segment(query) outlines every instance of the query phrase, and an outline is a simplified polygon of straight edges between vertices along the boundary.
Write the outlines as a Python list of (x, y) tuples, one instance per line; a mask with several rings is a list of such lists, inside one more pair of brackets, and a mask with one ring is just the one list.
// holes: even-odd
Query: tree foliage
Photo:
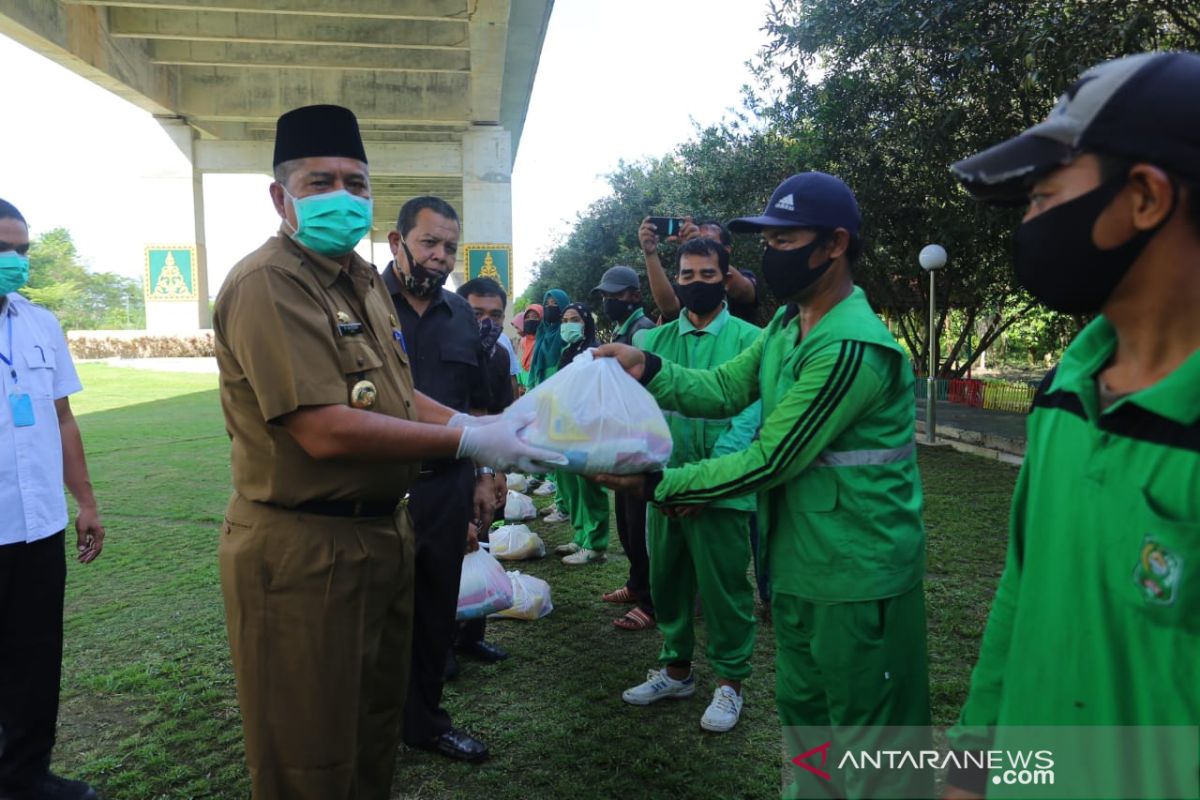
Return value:
[[(1015, 284), (1010, 267), (1011, 238), (1020, 213), (987, 207), (971, 199), (949, 173), (949, 164), (1016, 134), (1046, 117), (1057, 96), (1087, 67), (1111, 57), (1153, 49), (1200, 48), (1200, 8), (1194, 0), (773, 0), (765, 24), (767, 42), (753, 66), (760, 85), (747, 93), (745, 114), (704, 130), (663, 158), (623, 165), (608, 178), (613, 192), (590, 207), (549, 256), (537, 266), (527, 297), (539, 300), (547, 288), (560, 287), (582, 300), (606, 267), (621, 263), (641, 268), (635, 230), (646, 214), (730, 217), (759, 212), (774, 187), (787, 175), (811, 168), (841, 176), (855, 191), (864, 215), (864, 253), (855, 275), (920, 365), (928, 363), (928, 281), (916, 262), (922, 246), (935, 241), (947, 248), (951, 262), (937, 275), (939, 373), (960, 374), (971, 365), (965, 354), (986, 349), (1034, 307), (1031, 299)], [(755, 237), (735, 237), (734, 264), (754, 267), (762, 251)], [(1042, 327), (1052, 334), (1034, 340), (1054, 342), (1080, 321), (1050, 317)], [(670, 272), (670, 251), (663, 258)]]
[(965, 314), (966, 323), (940, 352), (941, 372), (948, 373), (976, 332), (975, 351), (984, 349), (1032, 307), (1029, 298), (1015, 285), (1010, 268), (1010, 241), (1019, 214), (986, 207), (970, 199), (949, 174), (948, 164), (1012, 136), (1041, 120), (1074, 77), (1094, 63), (1131, 52), (1200, 43), (1194, 2), (1093, 0), (773, 0), (766, 27), (770, 40), (755, 69), (763, 88), (774, 95), (753, 105), (777, 130), (808, 138), (810, 166), (839, 175), (855, 189), (864, 216), (867, 247), (856, 278), (874, 302), (890, 313), (918, 363), (927, 363), (928, 284), (915, 261), (923, 245), (935, 241), (947, 247), (952, 261), (938, 274), (939, 340), (951, 306)]
[(65, 329), (121, 329), (146, 327), (142, 289), (135, 280), (110, 272), (92, 273), (83, 265), (69, 231), (64, 228), (55, 228), (38, 235), (30, 247), (30, 279), (21, 293), (54, 313)]

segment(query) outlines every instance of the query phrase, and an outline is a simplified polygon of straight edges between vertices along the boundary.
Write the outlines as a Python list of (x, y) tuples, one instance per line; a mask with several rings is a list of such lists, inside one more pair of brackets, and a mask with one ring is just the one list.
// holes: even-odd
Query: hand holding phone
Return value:
[(655, 227), (657, 236), (661, 239), (665, 239), (678, 236), (684, 224), (684, 218), (652, 216), (647, 219), (647, 222)]

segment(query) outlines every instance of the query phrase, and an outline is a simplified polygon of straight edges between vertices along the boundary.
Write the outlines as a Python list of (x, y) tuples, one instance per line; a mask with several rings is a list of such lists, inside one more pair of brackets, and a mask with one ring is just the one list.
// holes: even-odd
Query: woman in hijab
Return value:
[(516, 350), (521, 369), (519, 379), (522, 388), (529, 388), (529, 379), (537, 333), (544, 313), (542, 304), (531, 304), (514, 321), (518, 331), (518, 338)]
[[(575, 534), (573, 542), (557, 547), (555, 553), (563, 556), (562, 562), (570, 567), (605, 561), (609, 534), (609, 507), (607, 495), (600, 486), (580, 475), (559, 470), (556, 477), (559, 493), (565, 502)], [(560, 329), (560, 337), (564, 344), (558, 368), (565, 368), (577, 356), (586, 350), (598, 346), (594, 319), (586, 305), (571, 304), (564, 307)]]
[(560, 289), (552, 289), (545, 293), (543, 301), (544, 310), (541, 323), (538, 327), (530, 371), (529, 387), (533, 388), (550, 377), (557, 371), (561, 354), (564, 344), (559, 333), (563, 311), (570, 303), (568, 295)]

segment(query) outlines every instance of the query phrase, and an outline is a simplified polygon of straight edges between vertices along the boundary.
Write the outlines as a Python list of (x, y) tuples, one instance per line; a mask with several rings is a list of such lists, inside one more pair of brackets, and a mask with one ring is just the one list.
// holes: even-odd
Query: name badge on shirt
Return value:
[(393, 328), (393, 337), (400, 345), (403, 351), (407, 354), (407, 344), (402, 331), (398, 328)]
[(35, 425), (35, 420), (32, 402), (30, 395), (22, 393), (11, 393), (8, 398), (14, 426), (17, 427), (29, 427)]

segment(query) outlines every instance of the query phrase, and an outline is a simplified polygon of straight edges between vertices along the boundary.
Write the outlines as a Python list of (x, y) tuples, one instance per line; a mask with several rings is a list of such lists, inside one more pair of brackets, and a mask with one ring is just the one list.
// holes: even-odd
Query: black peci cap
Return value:
[(277, 121), (273, 166), (291, 160), (313, 157), (341, 157), (352, 158), (366, 163), (367, 159), (356, 117), (349, 109), (334, 105), (313, 105), (295, 109), (283, 114)]

